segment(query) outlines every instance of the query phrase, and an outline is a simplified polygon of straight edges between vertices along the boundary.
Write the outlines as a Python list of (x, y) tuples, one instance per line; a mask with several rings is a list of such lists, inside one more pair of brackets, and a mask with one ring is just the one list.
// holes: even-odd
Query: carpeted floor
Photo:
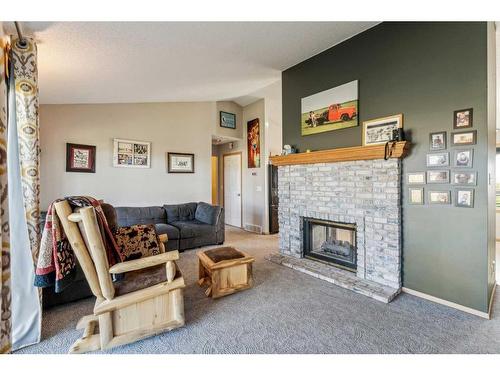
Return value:
[[(105, 353), (355, 353), (500, 353), (500, 290), (496, 294), (493, 320), (487, 320), (402, 293), (391, 304), (384, 304), (288, 268), (274, 264), (264, 259), (265, 254), (277, 250), (277, 236), (261, 236), (229, 228), (226, 243), (237, 247), (255, 256), (254, 273), (255, 287), (250, 289), (215, 301), (204, 296), (204, 290), (196, 285), (197, 273), (196, 249), (182, 253), (179, 265), (186, 279), (185, 300), (186, 324), (183, 328), (111, 350)], [(44, 314), (42, 343), (17, 351), (17, 353), (66, 353), (71, 344), (82, 334), (73, 328), (80, 317), (91, 313), (95, 301), (91, 298), (49, 310)]]

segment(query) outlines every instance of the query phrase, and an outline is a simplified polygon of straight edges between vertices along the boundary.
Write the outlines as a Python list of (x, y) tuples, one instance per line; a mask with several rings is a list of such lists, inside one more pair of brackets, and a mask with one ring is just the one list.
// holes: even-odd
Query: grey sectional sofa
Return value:
[(209, 245), (222, 244), (225, 238), (224, 229), (224, 208), (203, 202), (193, 203), (146, 207), (115, 207), (119, 226), (128, 226), (136, 224), (154, 224), (158, 234), (168, 234), (167, 250), (184, 250), (197, 247)]

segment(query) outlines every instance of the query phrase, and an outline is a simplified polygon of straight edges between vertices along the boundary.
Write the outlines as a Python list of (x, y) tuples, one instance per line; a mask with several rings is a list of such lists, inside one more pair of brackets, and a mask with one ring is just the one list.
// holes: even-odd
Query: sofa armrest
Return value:
[(109, 273), (115, 274), (133, 271), (137, 270), (151, 267), (155, 266), (179, 259), (179, 252), (176, 250), (157, 255), (136, 259), (115, 264), (115, 265), (109, 268)]

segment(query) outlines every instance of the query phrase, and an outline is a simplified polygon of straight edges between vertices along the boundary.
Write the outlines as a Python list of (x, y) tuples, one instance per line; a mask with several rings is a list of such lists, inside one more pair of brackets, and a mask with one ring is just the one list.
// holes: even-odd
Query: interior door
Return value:
[(241, 153), (236, 153), (234, 154), (224, 155), (223, 163), (224, 165), (224, 198), (225, 220), (226, 224), (237, 227), (242, 227), (241, 216), (241, 207), (242, 199), (241, 195), (242, 159)]
[(212, 204), (214, 205), (218, 205), (218, 187), (219, 183), (218, 180), (218, 157), (216, 156), (212, 156), (211, 158), (212, 178), (211, 176), (212, 182), (212, 187), (211, 185), (212, 195)]

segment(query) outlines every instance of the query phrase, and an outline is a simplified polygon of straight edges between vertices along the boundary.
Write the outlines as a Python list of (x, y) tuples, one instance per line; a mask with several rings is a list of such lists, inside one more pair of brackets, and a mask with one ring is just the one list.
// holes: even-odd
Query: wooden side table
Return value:
[(198, 286), (208, 285), (205, 294), (215, 299), (227, 295), (250, 288), (253, 286), (252, 265), (255, 259), (247, 254), (232, 247), (222, 247), (204, 251), (197, 253), (199, 260), (199, 275)]

